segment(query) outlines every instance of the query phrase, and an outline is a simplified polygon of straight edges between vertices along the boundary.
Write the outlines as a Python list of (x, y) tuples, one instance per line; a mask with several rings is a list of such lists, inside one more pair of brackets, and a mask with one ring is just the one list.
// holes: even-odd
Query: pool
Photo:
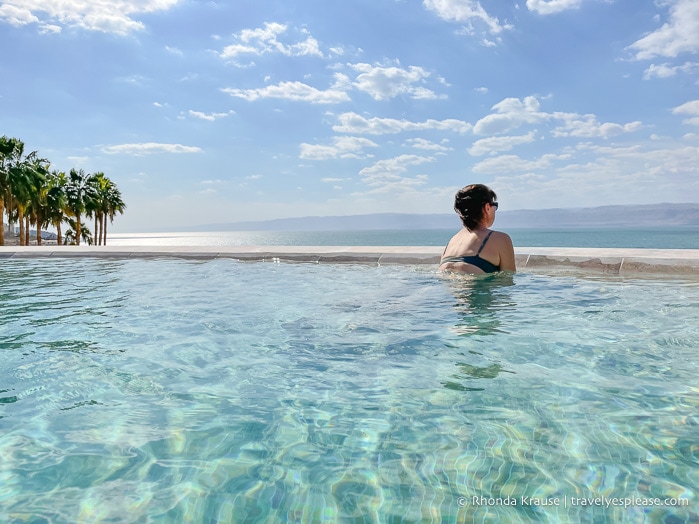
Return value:
[(7, 522), (354, 522), (631, 522), (695, 522), (699, 521), (699, 285), (696, 281), (518, 274), (510, 278), (458, 278), (439, 275), (432, 266), (388, 266), (238, 262), (234, 260), (114, 259), (3, 260), (0, 271), (0, 515)]

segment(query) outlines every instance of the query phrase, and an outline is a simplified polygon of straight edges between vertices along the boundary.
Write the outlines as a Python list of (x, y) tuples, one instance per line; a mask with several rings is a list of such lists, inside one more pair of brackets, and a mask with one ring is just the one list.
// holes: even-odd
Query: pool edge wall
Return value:
[[(390, 265), (438, 265), (443, 247), (429, 246), (223, 246), (185, 247), (71, 246), (0, 246), (0, 259), (69, 258), (155, 258), (171, 257), (200, 260), (226, 258), (249, 262), (281, 262)], [(699, 276), (699, 250), (683, 249), (635, 249), (522, 247), (515, 250), (517, 270), (525, 272), (552, 272), (569, 271), (613, 275)]]

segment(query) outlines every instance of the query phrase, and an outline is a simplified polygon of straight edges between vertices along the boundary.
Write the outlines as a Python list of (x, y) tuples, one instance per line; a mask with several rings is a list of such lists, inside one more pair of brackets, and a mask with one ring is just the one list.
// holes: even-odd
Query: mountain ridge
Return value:
[[(667, 203), (665, 204), (631, 205), (616, 205), (580, 208), (557, 208), (538, 210), (524, 210), (498, 211), (495, 227), (501, 229), (516, 228), (645, 227), (683, 226), (699, 226), (699, 204), (687, 203), (683, 204)], [(373, 213), (369, 214), (336, 216), (313, 216), (213, 224), (178, 228), (177, 231), (313, 231), (368, 230), (432, 229), (446, 229), (459, 228), (461, 224), (456, 213), (432, 214), (389, 213)]]

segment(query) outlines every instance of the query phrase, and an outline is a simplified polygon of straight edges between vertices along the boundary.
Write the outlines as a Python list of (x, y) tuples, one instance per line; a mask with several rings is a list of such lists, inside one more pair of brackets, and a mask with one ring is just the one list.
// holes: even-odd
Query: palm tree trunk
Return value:
[(24, 226), (23, 213), (21, 207), (18, 210), (19, 228), (20, 226), (19, 238), (20, 246), (26, 245), (24, 243), (25, 239), (24, 232)]
[(28, 246), (30, 245), (30, 223), (31, 225), (30, 219), (30, 215), (26, 215), (25, 218), (25, 245)]
[(61, 223), (59, 222), (56, 227), (57, 227), (57, 245), (62, 245), (62, 238)]
[(8, 233), (12, 236), (14, 236), (15, 231), (14, 230), (14, 222), (12, 221), (11, 212), (12, 208), (13, 210), (13, 200), (11, 192), (8, 197), (8, 200), (6, 208), (7, 208), (8, 212), (7, 211), (8, 217)]
[(107, 219), (106, 214), (103, 218), (103, 229), (102, 227), (103, 233), (103, 245), (106, 246), (107, 244)]
[(41, 229), (40, 225), (39, 225), (41, 221), (37, 218), (37, 246), (43, 245), (42, 244)]
[(76, 215), (76, 222), (75, 241), (76, 245), (80, 245), (81, 230), (80, 215)]
[(94, 224), (93, 245), (99, 245), (99, 240), (100, 238), (99, 233), (98, 218), (98, 214), (99, 213), (95, 212), (94, 223)]
[(3, 217), (4, 215), (4, 199), (0, 197), (0, 246), (4, 246), (4, 227), (5, 229)]

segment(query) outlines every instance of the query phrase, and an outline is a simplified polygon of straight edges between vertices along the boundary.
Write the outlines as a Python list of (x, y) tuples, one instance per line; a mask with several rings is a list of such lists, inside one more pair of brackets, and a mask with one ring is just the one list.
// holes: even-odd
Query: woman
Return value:
[(498, 204), (496, 194), (487, 186), (480, 184), (474, 184), (465, 187), (456, 193), (454, 208), (462, 221), (464, 228), (453, 236), (443, 252), (440, 269), (449, 271), (476, 274), (492, 273), (500, 271), (516, 271), (513, 244), (508, 234), (488, 229), (493, 225)]

